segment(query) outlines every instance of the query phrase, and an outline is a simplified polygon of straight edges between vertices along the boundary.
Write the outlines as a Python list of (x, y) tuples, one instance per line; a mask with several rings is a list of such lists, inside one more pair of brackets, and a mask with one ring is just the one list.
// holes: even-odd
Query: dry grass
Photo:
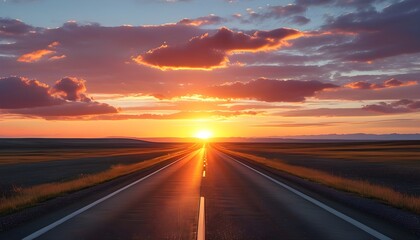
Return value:
[(64, 160), (78, 158), (96, 157), (113, 156), (129, 155), (140, 154), (145, 154), (160, 153), (167, 152), (178, 151), (185, 148), (186, 146), (180, 147), (173, 147), (163, 148), (161, 147), (140, 149), (138, 148), (129, 148), (105, 149), (101, 148), (81, 149), (40, 149), (34, 150), (30, 149), (8, 150), (0, 150), (0, 164), (13, 164), (20, 163), (37, 162), (41, 162), (55, 160)]
[(265, 158), (245, 153), (229, 150), (220, 146), (214, 146), (219, 150), (230, 155), (242, 157), (263, 165), (306, 179), (323, 184), (336, 189), (354, 193), (364, 197), (376, 199), (392, 206), (409, 210), (416, 213), (420, 214), (420, 197), (412, 196), (398, 192), (393, 189), (387, 187), (374, 184), (367, 181), (349, 179), (333, 175), (325, 172), (304, 167), (295, 166), (284, 163), (277, 160)]
[(48, 183), (26, 188), (16, 189), (16, 193), (13, 196), (0, 198), (0, 214), (6, 214), (14, 212), (24, 208), (29, 207), (46, 200), (68, 193), (72, 192), (102, 183), (121, 176), (126, 175), (168, 160), (172, 158), (190, 153), (195, 150), (192, 147), (187, 149), (148, 160), (134, 164), (126, 165), (117, 165), (105, 171), (100, 173), (82, 176), (81, 177), (70, 181), (62, 182)]
[(259, 152), (279, 154), (291, 154), (308, 155), (331, 159), (341, 159), (369, 161), (373, 162), (382, 161), (418, 161), (420, 158), (420, 143), (410, 144), (401, 144), (395, 145), (385, 142), (383, 143), (351, 143), (353, 144), (345, 143), (298, 143), (275, 143), (265, 144), (261, 143), (255, 144), (224, 144), (227, 148), (243, 152)]

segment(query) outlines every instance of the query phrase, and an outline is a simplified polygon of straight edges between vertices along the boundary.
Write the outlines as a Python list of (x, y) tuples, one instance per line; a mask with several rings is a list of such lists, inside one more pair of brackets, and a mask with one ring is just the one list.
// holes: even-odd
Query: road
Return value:
[(143, 176), (134, 182), (95, 201), (78, 206), (76, 210), (60, 214), (50, 214), (4, 233), (0, 234), (0, 239), (219, 239), (374, 239), (416, 239), (415, 237), (384, 221), (347, 209), (341, 205), (311, 194), (285, 182), (222, 153), (211, 146), (200, 148), (187, 156), (148, 175)]

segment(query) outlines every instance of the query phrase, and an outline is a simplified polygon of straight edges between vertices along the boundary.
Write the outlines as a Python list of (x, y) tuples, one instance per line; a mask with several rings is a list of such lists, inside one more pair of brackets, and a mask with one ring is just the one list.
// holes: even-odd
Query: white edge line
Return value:
[(205, 212), (204, 197), (200, 197), (200, 201), (199, 206), (200, 204), (199, 211), (198, 227), (197, 236), (197, 240), (205, 240)]
[(130, 184), (126, 185), (126, 186), (115, 191), (106, 196), (91, 203), (82, 208), (81, 208), (66, 216), (48, 225), (29, 235), (22, 239), (23, 240), (31, 240), (36, 238), (40, 236), (61, 224), (86, 211), (91, 208), (101, 203), (119, 193), (148, 178), (178, 162), (184, 159), (190, 155), (191, 154), (188, 154), (180, 159), (165, 166), (153, 172), (142, 178), (135, 181)]
[(257, 170), (223, 153), (224, 155), (240, 164), (257, 173), (265, 177), (275, 183), (279, 185), (293, 193), (301, 197), (319, 207), (334, 215), (343, 220), (364, 231), (369, 234), (381, 240), (390, 240), (392, 239), (354, 219), (317, 200), (291, 187), (265, 174), (260, 172)]

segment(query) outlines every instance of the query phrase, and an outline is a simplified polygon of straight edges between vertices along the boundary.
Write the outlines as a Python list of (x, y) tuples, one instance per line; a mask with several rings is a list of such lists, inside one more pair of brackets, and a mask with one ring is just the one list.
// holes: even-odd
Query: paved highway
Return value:
[(357, 212), (353, 214), (351, 210), (294, 186), (275, 176), (270, 175), (224, 154), (209, 146), (204, 147), (173, 163), (141, 177), (135, 181), (88, 203), (75, 203), (74, 210), (63, 213), (53, 213), (1, 234), (0, 239), (212, 239), (359, 239), (416, 239), (415, 237), (392, 225), (379, 219)]

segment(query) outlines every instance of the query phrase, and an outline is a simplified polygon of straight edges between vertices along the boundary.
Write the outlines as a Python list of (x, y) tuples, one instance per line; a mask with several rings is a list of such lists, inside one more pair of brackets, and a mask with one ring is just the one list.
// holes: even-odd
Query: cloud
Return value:
[(43, 107), (26, 108), (22, 109), (16, 109), (9, 111), (9, 113), (26, 115), (44, 117), (42, 118), (50, 119), (58, 117), (79, 116), (90, 115), (109, 114), (116, 113), (119, 111), (114, 107), (104, 103), (94, 102), (63, 102), (62, 104), (53, 106)]
[(307, 8), (306, 7), (302, 5), (292, 4), (287, 4), (289, 5), (281, 6), (269, 6), (267, 12), (259, 16), (259, 17), (264, 18), (283, 18), (289, 16), (306, 12)]
[(191, 39), (184, 45), (173, 46), (163, 45), (157, 48), (150, 50), (144, 54), (140, 55), (133, 59), (137, 63), (157, 68), (164, 70), (169, 69), (211, 69), (217, 67), (224, 67), (229, 60), (228, 56), (236, 52), (253, 52), (273, 50), (287, 44), (287, 40), (300, 37), (302, 33), (293, 29), (282, 28), (269, 31), (257, 31), (250, 35), (240, 32), (236, 32), (226, 28), (221, 28), (213, 35), (205, 34), (199, 37), (195, 37)]
[[(320, 99), (335, 99), (356, 101), (367, 100), (396, 100), (401, 99), (401, 96), (411, 99), (417, 99), (419, 96), (420, 88), (420, 84), (408, 84), (404, 86), (392, 87), (387, 87), (376, 89), (371, 89), (371, 85), (367, 84), (368, 89), (363, 90), (360, 85), (357, 89), (346, 87), (338, 88), (332, 91), (325, 91), (317, 93), (316, 97)], [(415, 82), (413, 81), (405, 81), (408, 82)]]
[(270, 5), (257, 12), (250, 8), (247, 9), (247, 15), (236, 14), (232, 17), (239, 20), (243, 23), (253, 23), (256, 21), (263, 21), (267, 19), (277, 19), (286, 18), (295, 15), (305, 13), (307, 10), (307, 6), (300, 4), (289, 4), (287, 5), (276, 5), (274, 6)]
[(334, 2), (336, 0), (296, 0), (295, 2), (297, 5), (308, 6), (329, 4)]
[(0, 78), (0, 109), (6, 109), (5, 112), (11, 114), (18, 114), (43, 117), (58, 116), (69, 116), (90, 115), (110, 113), (118, 113), (117, 109), (107, 104), (97, 102), (92, 100), (85, 95), (86, 88), (84, 84), (85, 80), (80, 80), (76, 78), (64, 78), (60, 80), (52, 87), (36, 80), (29, 80), (25, 78), (17, 77), (10, 77), (6, 78)]
[(28, 25), (17, 19), (1, 18), (0, 16), (0, 36), (3, 35), (18, 35), (25, 34), (35, 29), (32, 26)]
[(291, 18), (290, 21), (292, 23), (294, 23), (300, 25), (304, 25), (310, 22), (310, 19), (303, 16), (295, 16)]
[(31, 107), (47, 106), (56, 105), (62, 103), (63, 101), (50, 95), (49, 90), (50, 90), (49, 86), (43, 83), (36, 80), (29, 80), (25, 78), (15, 77), (9, 77), (7, 78), (0, 78), (0, 108), (5, 109), (32, 108)]
[(311, 6), (331, 5), (341, 7), (346, 7), (355, 8), (359, 10), (362, 10), (371, 9), (373, 4), (381, 2), (385, 2), (387, 0), (295, 0), (295, 4), (308, 7)]
[[(48, 48), (46, 49), (37, 50), (32, 52), (21, 55), (17, 60), (18, 62), (22, 62), (31, 63), (39, 61), (45, 57), (49, 55), (55, 54), (56, 52), (57, 51), (51, 49), (54, 49), (61, 44), (60, 43), (56, 41), (52, 42), (53, 43), (48, 44)], [(47, 60), (56, 60), (60, 59), (65, 58), (65, 55), (56, 55), (51, 57)]]
[(25, 62), (29, 63), (36, 62), (40, 60), (44, 57), (51, 54), (55, 53), (54, 51), (46, 49), (40, 49), (42, 50), (37, 50), (23, 55), (18, 58), (17, 61), (20, 62)]
[(138, 119), (148, 119), (161, 120), (184, 119), (198, 119), (203, 118), (207, 119), (212, 118), (230, 118), (245, 115), (258, 115), (264, 112), (258, 111), (181, 111), (176, 113), (164, 114), (154, 114), (148, 113), (135, 115), (133, 114), (125, 114), (111, 115), (95, 116), (89, 119), (94, 120), (117, 120)]
[(404, 99), (402, 100), (396, 101), (389, 103), (384, 102), (380, 102), (376, 104), (372, 104), (363, 106), (363, 110), (365, 110), (383, 114), (389, 114), (408, 113), (418, 111), (420, 110), (420, 101), (416, 101)]
[(373, 90), (378, 89), (390, 88), (394, 87), (411, 86), (416, 85), (419, 83), (416, 81), (409, 81), (403, 82), (396, 79), (390, 79), (388, 80), (387, 80), (383, 83), (375, 84), (377, 83), (371, 83), (363, 81), (352, 82), (345, 85), (345, 87), (347, 87), (353, 89)]
[(78, 101), (89, 102), (92, 100), (85, 95), (86, 90), (85, 81), (81, 79), (67, 77), (57, 81), (53, 87), (52, 92), (58, 95), (62, 98), (71, 101)]
[(373, 116), (378, 115), (372, 112), (366, 111), (360, 108), (315, 108), (317, 109), (312, 109), (294, 110), (283, 112), (275, 114), (276, 115), (286, 117), (338, 117), (361, 116)]
[(297, 127), (319, 127), (323, 127), (339, 125), (345, 123), (343, 122), (323, 122), (321, 123), (273, 123), (254, 125), (256, 127), (268, 127), (272, 128), (277, 127), (287, 128), (292, 127), (292, 128)]
[(420, 32), (417, 26), (420, 21), (420, 6), (417, 0), (405, 0), (390, 5), (384, 8), (381, 12), (371, 9), (345, 14), (328, 20), (327, 24), (323, 26), (323, 30), (339, 33), (353, 34), (353, 40), (342, 44), (326, 46), (323, 50), (341, 57), (346, 60), (353, 61), (367, 62), (389, 57), (405, 54), (416, 53), (420, 52)]
[(339, 117), (362, 116), (374, 116), (386, 114), (398, 114), (416, 112), (420, 111), (420, 101), (408, 100), (400, 100), (389, 103), (381, 102), (374, 104), (369, 104), (364, 106), (360, 108), (320, 108), (312, 109), (294, 110), (283, 112), (278, 113), (274, 115), (288, 117)]
[(265, 79), (261, 78), (246, 83), (238, 82), (222, 85), (210, 87), (204, 90), (202, 94), (205, 96), (221, 98), (231, 98), (254, 99), (259, 101), (272, 102), (300, 102), (304, 101), (306, 97), (314, 96), (316, 92), (327, 89), (339, 87), (333, 84), (316, 81), (281, 80)]
[(177, 24), (195, 26), (214, 25), (220, 24), (226, 21), (226, 19), (215, 15), (213, 14), (207, 16), (195, 18), (193, 19), (185, 18), (179, 21)]

